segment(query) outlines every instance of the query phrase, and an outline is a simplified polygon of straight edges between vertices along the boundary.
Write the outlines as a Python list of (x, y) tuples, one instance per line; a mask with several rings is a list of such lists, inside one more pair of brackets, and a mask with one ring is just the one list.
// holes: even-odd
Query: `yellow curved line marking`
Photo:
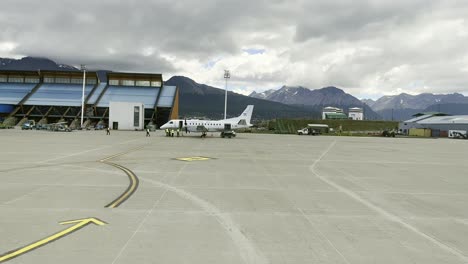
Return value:
[(113, 208), (117, 207), (132, 195), (135, 191), (138, 185), (138, 179), (134, 173), (130, 170), (120, 165), (114, 163), (108, 162), (102, 162), (104, 163), (115, 167), (123, 171), (129, 176), (130, 180), (130, 185), (124, 193), (115, 200), (106, 206), (106, 207)]
[(140, 146), (135, 148), (134, 148), (124, 152), (113, 155), (100, 160), (98, 161), (102, 162), (106, 162), (107, 161), (115, 158), (129, 153), (143, 148), (146, 146)]
[(130, 170), (118, 164), (113, 163), (108, 161), (110, 160), (137, 150), (144, 148), (146, 146), (139, 146), (124, 152), (113, 155), (99, 160), (99, 162), (115, 167), (125, 172), (129, 178), (130, 180), (130, 184), (126, 191), (122, 194), (116, 199), (104, 207), (113, 208), (117, 207), (121, 204), (131, 196), (136, 190), (138, 186), (138, 179), (134, 173)]
[(81, 219), (61, 222), (59, 223), (63, 225), (68, 224), (76, 224), (62, 231), (56, 233), (50, 236), (36, 242), (30, 244), (21, 248), (6, 253), (0, 256), (0, 263), (7, 261), (11, 259), (19, 256), (37, 248), (45, 245), (63, 237), (80, 229), (92, 223), (100, 226), (108, 224), (96, 218), (84, 218), (86, 219)]

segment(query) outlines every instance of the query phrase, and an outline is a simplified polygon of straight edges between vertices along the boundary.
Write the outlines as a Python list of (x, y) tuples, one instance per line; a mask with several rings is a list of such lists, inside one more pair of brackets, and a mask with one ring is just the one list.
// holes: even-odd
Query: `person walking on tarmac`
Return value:
[(106, 132), (107, 130), (106, 135), (110, 135), (110, 127), (107, 127), (107, 128)]
[(146, 128), (146, 137), (150, 137), (150, 133), (149, 128)]
[(177, 137), (179, 137), (180, 129), (178, 127), (176, 133), (177, 133)]

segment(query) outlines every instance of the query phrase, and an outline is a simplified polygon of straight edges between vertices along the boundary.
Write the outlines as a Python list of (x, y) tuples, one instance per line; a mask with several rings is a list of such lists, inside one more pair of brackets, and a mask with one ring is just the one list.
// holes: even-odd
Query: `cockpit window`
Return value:
[(170, 121), (169, 124), (173, 124), (173, 121)]

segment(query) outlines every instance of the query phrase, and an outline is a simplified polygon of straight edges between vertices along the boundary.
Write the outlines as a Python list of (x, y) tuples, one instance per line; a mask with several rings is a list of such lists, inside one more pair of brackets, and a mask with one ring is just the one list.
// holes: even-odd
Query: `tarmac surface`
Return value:
[(109, 137), (102, 131), (52, 132), (0, 130), (0, 263), (68, 263), (166, 263), (170, 264), (251, 263), (468, 263), (468, 141), (443, 139), (377, 138), (281, 135), (240, 134), (234, 139), (221, 139), (218, 134), (202, 139), (194, 135), (170, 138), (164, 137), (161, 131), (153, 132), (151, 137), (145, 137), (145, 132), (112, 131)]

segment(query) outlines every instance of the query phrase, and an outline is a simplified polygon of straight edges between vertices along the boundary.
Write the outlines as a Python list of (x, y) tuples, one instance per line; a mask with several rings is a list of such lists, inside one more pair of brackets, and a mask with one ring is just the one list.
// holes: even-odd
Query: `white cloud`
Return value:
[(230, 88), (241, 93), (277, 88), (283, 85), (299, 85), (314, 88), (332, 85), (338, 86), (355, 95), (372, 96), (402, 92), (467, 92), (468, 74), (467, 48), (468, 44), (468, 2), (435, 0), (391, 1), (360, 0), (348, 1), (331, 0), (249, 1), (209, 0), (200, 2), (193, 0), (173, 1), (163, 0), (118, 2), (109, 0), (98, 1), (42, 0), (3, 0), (0, 12), (0, 57), (18, 57), (18, 54), (49, 57), (62, 63), (91, 65), (112, 70), (153, 72), (162, 72), (166, 79), (175, 74), (188, 76), (201, 83), (224, 87), (223, 70), (231, 70)]
[(13, 58), (11, 57), (18, 57), (16, 56), (15, 56), (14, 51), (17, 46), (17, 44), (13, 42), (7, 42), (9, 41), (3, 42), (0, 41), (0, 56)]

